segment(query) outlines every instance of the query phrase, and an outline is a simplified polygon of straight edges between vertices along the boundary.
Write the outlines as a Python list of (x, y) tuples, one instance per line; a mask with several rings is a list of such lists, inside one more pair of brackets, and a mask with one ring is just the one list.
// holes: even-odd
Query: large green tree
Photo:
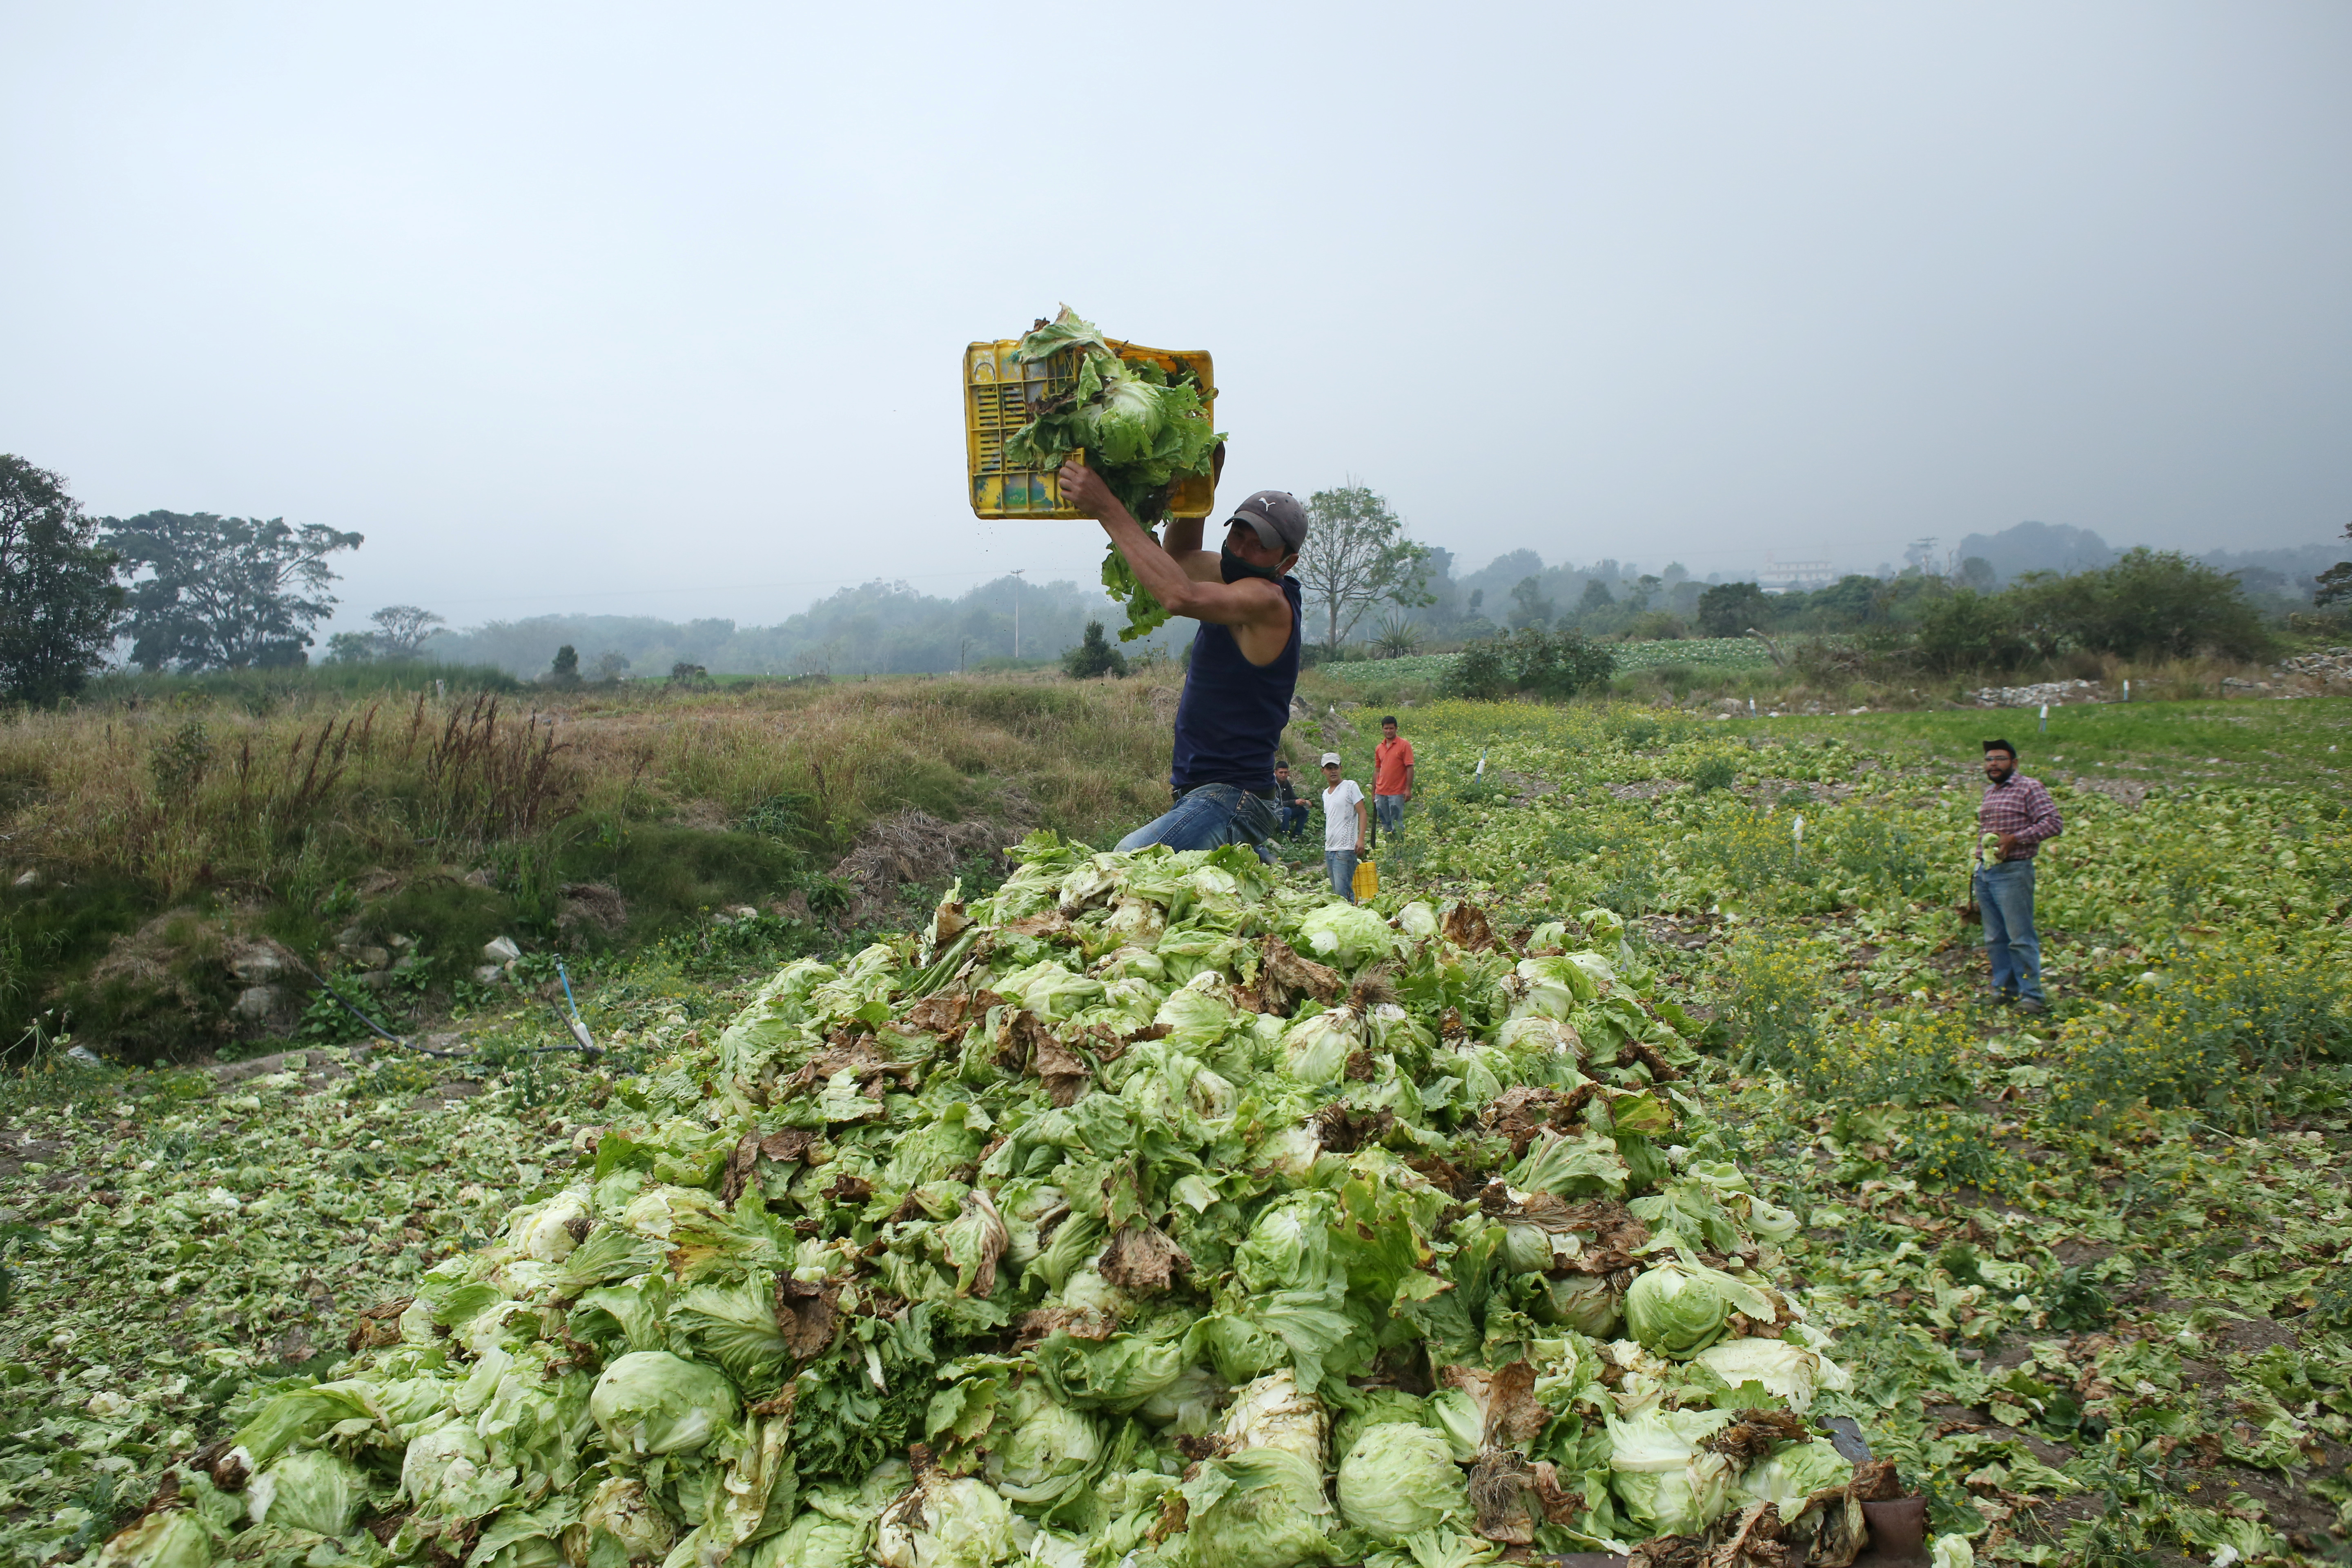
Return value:
[(66, 491), (62, 478), (15, 455), (0, 455), (0, 694), (14, 701), (51, 702), (76, 693), (112, 644), (114, 618), (122, 602), (116, 555), (98, 544), (98, 526)]
[(234, 668), (306, 663), (311, 628), (331, 612), (336, 601), (327, 589), (336, 577), (326, 558), (362, 544), (364, 536), (314, 524), (293, 528), (278, 518), (265, 521), (158, 510), (127, 520), (106, 519), (106, 540), (134, 575), (121, 630), (132, 638), (131, 660), (148, 670)]
[(1313, 493), (1308, 503), (1309, 530), (1295, 570), (1306, 602), (1322, 608), (1326, 647), (1336, 649), (1365, 612), (1383, 599), (1409, 608), (1433, 602), (1424, 584), (1429, 548), (1408, 538), (1402, 522), (1382, 496), (1360, 484)]

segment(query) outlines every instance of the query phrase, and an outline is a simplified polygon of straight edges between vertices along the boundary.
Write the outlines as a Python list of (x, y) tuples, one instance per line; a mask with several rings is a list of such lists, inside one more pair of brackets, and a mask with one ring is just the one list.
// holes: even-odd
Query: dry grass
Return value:
[(58, 878), (98, 869), (134, 878), (167, 902), (201, 889), (300, 900), (362, 866), (469, 865), (499, 847), (568, 823), (683, 820), (732, 824), (767, 805), (769, 822), (788, 818), (811, 848), (842, 847), (876, 817), (915, 805), (943, 818), (1038, 821), (1086, 837), (1125, 828), (1162, 809), (1172, 685), (908, 678), (813, 688), (750, 684), (696, 693), (614, 691), (479, 696), (299, 694), (262, 717), (185, 693), (170, 701), (14, 714), (0, 725), (0, 825), (13, 865)]

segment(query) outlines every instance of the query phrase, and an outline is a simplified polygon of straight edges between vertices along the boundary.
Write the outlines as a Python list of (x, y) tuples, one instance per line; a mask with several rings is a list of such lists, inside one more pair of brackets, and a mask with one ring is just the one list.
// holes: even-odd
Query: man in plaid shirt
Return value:
[(2034, 858), (2041, 844), (2063, 831), (2060, 816), (2046, 788), (2037, 780), (2017, 773), (2015, 748), (2003, 739), (1984, 742), (1983, 769), (1989, 783), (1979, 808), (1980, 846), (1986, 834), (1998, 839), (1989, 857), (1981, 848), (1972, 887), (1981, 910), (1993, 987), (2000, 1001), (2014, 1001), (2022, 1011), (2041, 1013), (2048, 1005), (2041, 983), (2038, 938), (2033, 924)]

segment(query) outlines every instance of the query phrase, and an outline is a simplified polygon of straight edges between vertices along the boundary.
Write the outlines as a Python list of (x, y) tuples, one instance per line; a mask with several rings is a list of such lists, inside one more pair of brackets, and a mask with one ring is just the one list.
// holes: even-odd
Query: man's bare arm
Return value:
[[(1161, 535), (1163, 548), (1194, 580), (1211, 582), (1223, 581), (1219, 555), (1203, 548), (1204, 518), (1171, 518), (1164, 526)], [(1212, 464), (1212, 486), (1221, 477), (1225, 449), (1221, 442), (1213, 450)]]
[[(1282, 589), (1261, 578), (1245, 578), (1233, 584), (1223, 583), (1218, 558), (1198, 552), (1181, 559), (1143, 529), (1096, 473), (1074, 464), (1065, 466), (1059, 476), (1063, 499), (1084, 514), (1097, 519), (1142, 585), (1171, 614), (1232, 627), (1281, 625), (1286, 637), (1290, 609)], [(1192, 569), (1196, 560), (1208, 563), (1205, 578)], [(1192, 531), (1195, 543), (1199, 531), (1197, 522)]]

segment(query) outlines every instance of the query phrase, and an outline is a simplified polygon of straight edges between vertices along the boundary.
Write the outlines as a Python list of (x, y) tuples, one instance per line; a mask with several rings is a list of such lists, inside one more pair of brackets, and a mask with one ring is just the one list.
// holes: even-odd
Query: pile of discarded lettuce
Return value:
[(1102, 855), (1040, 834), (992, 898), (941, 904), (929, 931), (780, 972), (720, 1036), (617, 1086), (576, 1185), (513, 1214), (500, 1241), (434, 1268), (417, 1295), (371, 1310), (337, 1379), (275, 1397), (238, 1431), (169, 1471), (160, 1503), (104, 1548), (105, 1563), (273, 1563), (793, 1568), (973, 1568), (1021, 1560), (1070, 1568), (1280, 1568), (1290, 1563), (1470, 1564), (1520, 1548), (1620, 1550), (1654, 1537), (1653, 1562), (1714, 1547), (1713, 1562), (1851, 1562), (1885, 1465), (1851, 1466), (1806, 1421), (1815, 1392), (1845, 1386), (1826, 1341), (1769, 1278), (1797, 1220), (1674, 1136), (1696, 1106), (1677, 1082), (1695, 1058), (1602, 910), (1504, 942), (1473, 906), (1407, 904), (1392, 921), (1289, 883), (1243, 849)]

